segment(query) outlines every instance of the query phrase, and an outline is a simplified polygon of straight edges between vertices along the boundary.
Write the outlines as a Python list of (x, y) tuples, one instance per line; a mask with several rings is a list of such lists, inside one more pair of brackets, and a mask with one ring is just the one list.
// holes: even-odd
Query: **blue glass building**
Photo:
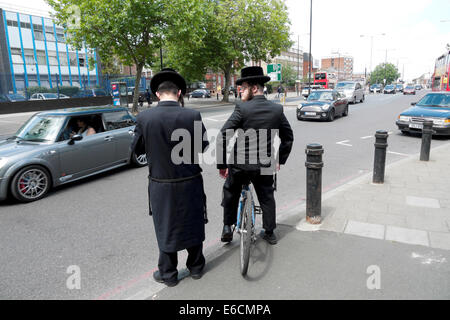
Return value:
[[(82, 88), (94, 87), (100, 85), (101, 73), (100, 63), (97, 59), (95, 50), (84, 47), (80, 50), (72, 49), (66, 42), (66, 35), (63, 28), (55, 24), (52, 20), (48, 18), (8, 11), (0, 9), (0, 93), (22, 93), (26, 88), (38, 86), (52, 88), (58, 86), (76, 86)], [(90, 60), (96, 60), (94, 64), (90, 66)]]

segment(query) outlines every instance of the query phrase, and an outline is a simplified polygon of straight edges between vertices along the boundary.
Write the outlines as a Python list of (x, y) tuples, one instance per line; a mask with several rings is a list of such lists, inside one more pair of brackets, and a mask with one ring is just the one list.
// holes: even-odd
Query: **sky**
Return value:
[[(398, 67), (400, 73), (404, 74), (404, 80), (409, 81), (427, 73), (433, 73), (435, 60), (444, 53), (446, 44), (450, 44), (450, 0), (312, 0), (313, 4), (312, 21), (312, 47), (311, 52), (315, 60), (331, 56), (346, 55), (354, 58), (354, 73), (361, 73), (368, 72), (386, 60)], [(300, 35), (300, 48), (309, 53), (310, 11), (310, 0), (285, 0), (291, 22), (291, 36), (293, 41), (297, 41)], [(26, 13), (32, 13), (40, 15), (48, 15), (49, 7), (43, 0), (0, 0), (0, 7), (7, 9), (19, 8)]]
[[(369, 72), (372, 64), (372, 71), (379, 64), (386, 61), (395, 65), (404, 76), (405, 80), (409, 81), (426, 73), (433, 73), (435, 60), (445, 52), (446, 44), (450, 44), (450, 0), (312, 0), (312, 47), (311, 52), (315, 60), (329, 56), (334, 52), (354, 57), (354, 73), (364, 73), (365, 69)], [(291, 39), (297, 42), (300, 35), (300, 46), (305, 52), (309, 52), (310, 13), (310, 6), (311, 0), (286, 0), (291, 22)]]

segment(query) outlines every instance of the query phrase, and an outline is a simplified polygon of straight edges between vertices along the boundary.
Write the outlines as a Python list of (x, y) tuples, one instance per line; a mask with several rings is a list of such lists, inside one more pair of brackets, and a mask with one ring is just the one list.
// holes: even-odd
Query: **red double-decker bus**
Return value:
[(445, 53), (436, 60), (435, 68), (432, 80), (432, 91), (450, 91), (449, 83), (450, 67), (450, 51), (448, 51)]
[(324, 89), (334, 89), (337, 82), (336, 76), (334, 73), (330, 73), (323, 71), (319, 71), (314, 74), (314, 85), (319, 85)]

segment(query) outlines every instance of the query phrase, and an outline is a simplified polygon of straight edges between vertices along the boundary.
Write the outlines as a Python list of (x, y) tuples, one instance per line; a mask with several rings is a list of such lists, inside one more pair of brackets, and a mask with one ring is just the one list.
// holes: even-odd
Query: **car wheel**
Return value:
[(344, 110), (343, 115), (344, 117), (348, 116), (349, 110), (348, 105), (347, 105)]
[(47, 194), (50, 189), (51, 185), (51, 181), (49, 172), (45, 168), (35, 165), (34, 165), (23, 168), (16, 173), (13, 178), (10, 186), (13, 197), (19, 201), (24, 203), (36, 201), (42, 198)]
[(300, 115), (301, 114), (297, 114), (297, 119), (301, 121), (302, 119)]
[(134, 152), (133, 151), (132, 158), (132, 164), (137, 167), (142, 167), (146, 166), (148, 162), (147, 161), (147, 157), (146, 153), (141, 154), (137, 154)]
[(334, 109), (331, 109), (329, 112), (328, 121), (330, 122), (334, 121), (335, 117), (335, 113)]

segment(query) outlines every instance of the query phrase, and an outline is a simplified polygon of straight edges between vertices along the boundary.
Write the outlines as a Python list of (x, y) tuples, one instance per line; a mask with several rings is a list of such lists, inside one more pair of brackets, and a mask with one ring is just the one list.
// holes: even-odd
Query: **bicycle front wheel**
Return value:
[(246, 194), (247, 196), (243, 207), (243, 211), (241, 215), (240, 250), (240, 261), (241, 273), (244, 277), (247, 273), (249, 262), (251, 245), (252, 231), (252, 203), (251, 192), (247, 190)]

